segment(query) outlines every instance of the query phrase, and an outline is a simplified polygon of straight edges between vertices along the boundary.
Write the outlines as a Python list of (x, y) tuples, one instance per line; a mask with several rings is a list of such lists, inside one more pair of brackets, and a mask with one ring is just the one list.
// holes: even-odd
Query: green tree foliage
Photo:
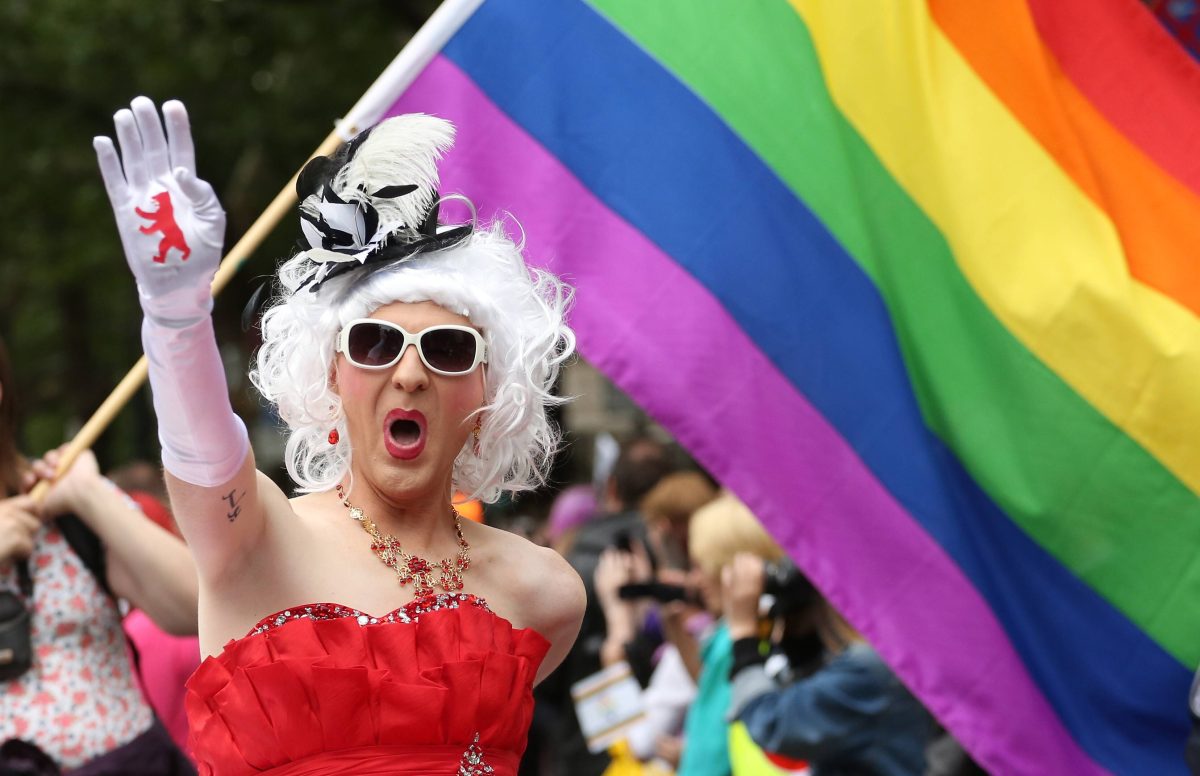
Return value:
[[(200, 175), (213, 183), (230, 217), (226, 246), (230, 247), (438, 4), (434, 0), (269, 2), (184, 0), (0, 0), (0, 151), (5, 179), (0, 191), (0, 333), (12, 352), (24, 414), (23, 449), (34, 454), (63, 441), (89, 416), (140, 354), (136, 290), (125, 265), (90, 143), (94, 134), (112, 134), (112, 113), (137, 95), (184, 100), (192, 116)], [(218, 336), (230, 349), (231, 372), (244, 375), (254, 335), (243, 333), (237, 320), (255, 282), (291, 252), (299, 229), (291, 218), (277, 228), (216, 304)], [(147, 393), (143, 392), (97, 446), (104, 463), (112, 465), (132, 457), (157, 458), (157, 447)], [(250, 391), (235, 390), (235, 401), (245, 417), (259, 411)]]

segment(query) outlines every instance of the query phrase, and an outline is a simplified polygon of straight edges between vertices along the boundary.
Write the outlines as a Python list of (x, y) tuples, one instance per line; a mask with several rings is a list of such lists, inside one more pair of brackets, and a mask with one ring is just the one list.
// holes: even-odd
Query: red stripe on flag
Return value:
[(1029, 5), (1042, 38), (1053, 53), (1065, 73), (1109, 120), (1169, 173), (1200, 194), (1200, 108), (1200, 67), (1149, 11), (1136, 0), (1029, 0)]

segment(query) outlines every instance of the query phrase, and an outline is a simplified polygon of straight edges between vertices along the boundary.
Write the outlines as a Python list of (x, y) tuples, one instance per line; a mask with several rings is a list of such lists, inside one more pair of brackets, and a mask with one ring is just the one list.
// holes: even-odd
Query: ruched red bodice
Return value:
[(518, 629), (489, 610), (482, 599), (466, 594), (437, 594), (421, 598), (385, 616), (375, 617), (335, 604), (309, 604), (265, 617), (248, 636), (228, 643), (221, 654), (205, 660), (186, 684), (191, 749), (202, 774), (221, 776), (267, 773), (277, 776), (317, 776), (327, 774), (460, 774), (516, 774), (532, 713), (532, 684), (550, 643), (532, 629)]

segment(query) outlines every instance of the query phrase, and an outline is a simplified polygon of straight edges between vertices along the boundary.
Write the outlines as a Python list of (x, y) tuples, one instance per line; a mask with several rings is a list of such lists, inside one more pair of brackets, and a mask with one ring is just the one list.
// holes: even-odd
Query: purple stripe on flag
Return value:
[(703, 286), (587, 190), (561, 163), (508, 118), (455, 65), (439, 55), (389, 112), (432, 112), (457, 123), (458, 143), (442, 165), (442, 191), (469, 194), (485, 219), (503, 208), (516, 213), (527, 233), (529, 259), (561, 274), (580, 290), (572, 316), (583, 355), (668, 428), (693, 455), (746, 502), (843, 614), (865, 633), (885, 659), (952, 732), (991, 766), (1019, 772), (1102, 773), (1102, 769), (1078, 747), (1034, 684), (989, 607), (953, 561), (881, 485), (844, 440), (768, 360)]

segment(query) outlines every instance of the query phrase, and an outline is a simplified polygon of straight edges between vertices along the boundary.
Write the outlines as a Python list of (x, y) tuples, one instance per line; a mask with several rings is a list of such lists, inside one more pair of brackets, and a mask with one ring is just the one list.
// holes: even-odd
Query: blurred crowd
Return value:
[[(561, 553), (584, 579), (589, 601), (580, 635), (564, 664), (535, 690), (535, 716), (521, 773), (533, 776), (591, 776), (767, 774), (964, 774), (981, 772), (889, 670), (869, 643), (821, 596), (740, 501), (663, 440), (641, 436), (626, 441), (611, 467), (592, 482), (563, 486), (545, 517), (506, 515), (502, 526)], [(141, 461), (103, 475), (88, 453), (37, 502), (28, 493), (35, 484), (53, 479), (61, 450), (32, 461), (18, 454), (11, 366), (0, 342), (0, 646), (0, 774), (128, 774), (126, 756), (157, 764), (138, 773), (193, 774), (186, 755), (185, 680), (201, 661), (196, 634), (196, 584), (182, 539), (173, 525), (158, 467)], [(636, 689), (624, 697), (636, 710), (613, 731), (584, 731), (577, 715), (578, 688), (610, 674)], [(461, 507), (473, 519), (489, 519), (478, 503)]]
[[(897, 679), (866, 640), (820, 595), (739, 499), (696, 467), (675, 465), (670, 446), (650, 438), (630, 439), (599, 488), (579, 484), (562, 490), (552, 508), (541, 539), (565, 556), (580, 574), (588, 590), (588, 608), (578, 641), (562, 667), (536, 690), (538, 706), (522, 773), (590, 776), (768, 774), (966, 774), (982, 772)], [(572, 691), (606, 670), (614, 677), (627, 673), (637, 682), (640, 711), (615, 732), (582, 731)]]

